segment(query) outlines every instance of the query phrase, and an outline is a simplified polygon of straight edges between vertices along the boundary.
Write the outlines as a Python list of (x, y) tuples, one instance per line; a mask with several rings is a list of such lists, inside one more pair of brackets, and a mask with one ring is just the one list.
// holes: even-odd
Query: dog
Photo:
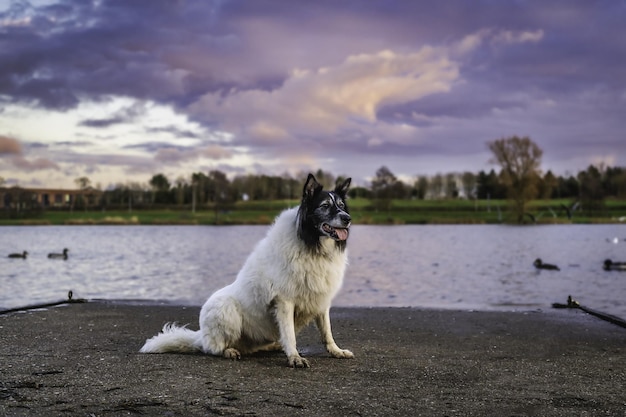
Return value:
[(313, 175), (309, 174), (304, 186), (301, 203), (298, 207), (288, 209), (279, 214), (265, 236), (250, 254), (233, 283), (213, 293), (201, 309), (199, 320), (200, 330), (195, 331), (173, 324), (166, 324), (160, 333), (146, 341), (140, 353), (199, 352), (240, 360), (242, 354), (282, 349), (287, 357), (289, 366), (295, 368), (310, 368), (309, 361), (299, 354), (296, 344), (296, 334), (311, 322), (315, 322), (327, 351), (335, 358), (354, 358), (353, 352), (338, 347), (333, 338), (329, 313), (332, 300), (341, 287), (347, 263), (347, 240), (350, 232), (351, 220), (346, 199), (351, 180), (347, 179), (330, 191), (325, 191)]

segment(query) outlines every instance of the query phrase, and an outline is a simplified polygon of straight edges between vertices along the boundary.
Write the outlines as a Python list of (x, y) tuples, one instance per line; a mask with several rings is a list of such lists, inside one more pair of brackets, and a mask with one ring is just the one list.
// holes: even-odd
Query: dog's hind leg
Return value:
[(354, 356), (352, 352), (344, 349), (340, 349), (335, 342), (332, 333), (330, 320), (329, 309), (326, 309), (325, 312), (315, 317), (315, 321), (321, 336), (322, 342), (325, 346), (327, 350), (333, 357), (338, 358), (353, 358)]
[(296, 343), (294, 316), (295, 307), (294, 303), (278, 299), (275, 299), (275, 309), (274, 313), (278, 325), (280, 336), (280, 343), (284, 351), (288, 358), (288, 363), (290, 367), (299, 368), (306, 368), (310, 367), (309, 361), (300, 356), (297, 350)]
[(200, 330), (202, 337), (202, 344), (204, 352), (214, 355), (221, 356), (231, 359), (240, 359), (241, 355), (239, 351), (236, 347), (242, 335), (242, 316), (236, 301), (229, 297), (219, 297), (221, 298), (211, 299), (203, 306), (200, 316)]

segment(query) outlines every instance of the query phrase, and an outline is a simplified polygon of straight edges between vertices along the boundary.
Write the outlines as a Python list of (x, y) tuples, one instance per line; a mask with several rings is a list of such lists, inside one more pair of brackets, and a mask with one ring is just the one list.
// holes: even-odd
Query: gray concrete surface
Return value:
[(335, 338), (341, 347), (353, 350), (356, 359), (333, 359), (322, 349), (315, 327), (306, 328), (298, 338), (299, 351), (311, 361), (311, 369), (288, 369), (285, 356), (280, 352), (257, 354), (234, 361), (198, 354), (138, 354), (139, 347), (168, 321), (187, 323), (196, 328), (199, 308), (161, 305), (139, 305), (105, 302), (93, 302), (0, 316), (0, 416), (121, 416), (125, 415), (180, 416), (229, 415), (242, 416), (585, 416), (626, 416), (626, 330), (575, 310), (548, 310), (533, 312), (479, 312), (384, 308), (335, 308), (331, 313)]

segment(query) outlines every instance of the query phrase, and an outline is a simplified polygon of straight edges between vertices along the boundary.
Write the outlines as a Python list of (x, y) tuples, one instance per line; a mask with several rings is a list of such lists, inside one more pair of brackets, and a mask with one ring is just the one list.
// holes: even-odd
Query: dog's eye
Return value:
[(344, 209), (345, 207), (345, 203), (342, 201), (338, 201), (337, 204), (340, 209)]
[(328, 208), (330, 207), (330, 203), (326, 201), (324, 203), (323, 201), (320, 205), (321, 208)]

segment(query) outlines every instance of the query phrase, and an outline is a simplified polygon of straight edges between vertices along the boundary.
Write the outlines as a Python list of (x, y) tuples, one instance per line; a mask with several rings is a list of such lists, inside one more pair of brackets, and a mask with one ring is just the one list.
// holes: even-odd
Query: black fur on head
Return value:
[(351, 180), (350, 178), (337, 185), (333, 191), (324, 191), (322, 186), (313, 175), (309, 174), (304, 186), (302, 200), (298, 212), (298, 235), (304, 242), (307, 247), (316, 251), (320, 249), (322, 239), (331, 239), (335, 241), (335, 246), (341, 250), (345, 249), (351, 223), (351, 219), (346, 199)]

